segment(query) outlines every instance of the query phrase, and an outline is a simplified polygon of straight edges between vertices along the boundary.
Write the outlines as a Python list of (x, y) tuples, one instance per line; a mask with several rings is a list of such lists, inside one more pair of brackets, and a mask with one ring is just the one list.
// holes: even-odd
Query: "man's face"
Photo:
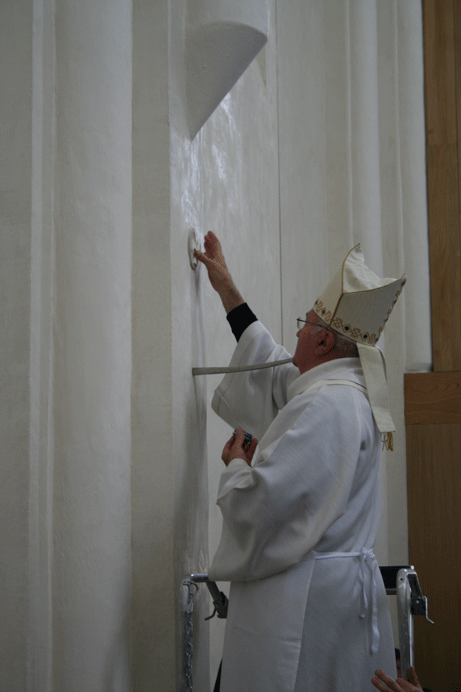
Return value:
[(315, 326), (317, 320), (317, 316), (313, 309), (306, 314), (306, 320), (308, 321), (297, 333), (298, 341), (293, 360), (293, 362), (299, 369), (301, 374), (314, 367), (317, 363), (313, 349), (314, 347), (314, 340), (315, 334), (319, 332), (319, 327)]

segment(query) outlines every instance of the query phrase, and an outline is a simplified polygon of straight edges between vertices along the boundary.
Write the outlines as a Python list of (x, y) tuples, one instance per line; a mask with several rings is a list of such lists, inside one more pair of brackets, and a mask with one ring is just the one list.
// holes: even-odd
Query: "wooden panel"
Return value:
[(420, 617), (415, 617), (415, 659), (416, 669), (423, 685), (437, 692), (459, 690), (461, 685), (461, 587), (461, 506), (460, 502), (461, 476), (461, 424), (449, 425), (407, 426), (407, 470), (409, 529), (409, 559), (417, 571), (423, 592), (428, 597), (429, 615), (436, 625), (432, 626)]
[(433, 627), (420, 617), (415, 617), (415, 664), (422, 684), (436, 692), (453, 692), (461, 689), (461, 505), (461, 314), (459, 307), (461, 295), (461, 110), (461, 76), (461, 0), (423, 0), (428, 198), (434, 373), (406, 374), (405, 379), (405, 398), (407, 461), (407, 484), (410, 563), (415, 565), (423, 591), (429, 600), (429, 615), (436, 622)]
[(457, 140), (456, 111), (455, 67), (454, 54), (455, 49), (454, 40), (454, 11), (453, 0), (423, 0), (424, 49), (425, 85), (426, 101), (426, 129), (428, 146), (437, 145), (456, 144)]
[(434, 373), (406, 373), (404, 378), (405, 414), (406, 425), (414, 425), (441, 423), (461, 423), (461, 372), (442, 372)]
[(461, 291), (461, 245), (458, 196), (458, 162), (456, 145), (428, 147), (427, 153), (428, 175), (428, 201), (430, 248), (432, 324), (433, 360), (435, 371), (461, 370), (461, 313), (459, 306)]
[(458, 306), (461, 293), (461, 229), (459, 141), (457, 123), (457, 110), (461, 97), (458, 93), (456, 79), (461, 60), (460, 56), (459, 27), (455, 25), (455, 16), (460, 10), (460, 0), (425, 0), (423, 5), (424, 11), (425, 86), (428, 199), (431, 282), (433, 355), (435, 371), (461, 370), (461, 312)]

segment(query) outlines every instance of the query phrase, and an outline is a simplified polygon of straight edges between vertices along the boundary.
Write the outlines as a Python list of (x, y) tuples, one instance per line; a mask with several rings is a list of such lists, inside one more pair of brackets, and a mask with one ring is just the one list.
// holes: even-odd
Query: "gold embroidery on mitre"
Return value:
[(332, 322), (330, 326), (337, 331), (354, 340), (357, 341), (361, 340), (363, 343), (374, 344), (377, 339), (376, 334), (370, 334), (366, 331), (362, 332), (361, 328), (353, 327), (349, 324), (344, 324), (342, 319), (337, 316)]
[(313, 308), (317, 315), (327, 323), (331, 318), (332, 314), (331, 311), (326, 308), (321, 300), (317, 299), (315, 303)]

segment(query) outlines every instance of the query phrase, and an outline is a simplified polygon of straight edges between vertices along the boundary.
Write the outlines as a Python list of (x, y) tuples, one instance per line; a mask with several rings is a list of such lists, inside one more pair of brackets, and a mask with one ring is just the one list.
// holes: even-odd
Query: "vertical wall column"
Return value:
[[(54, 100), (54, 64), (55, 52), (54, 29), (54, 0), (33, 0), (32, 81), (31, 215), (30, 328), (30, 415), (29, 530), (29, 610), (27, 638), (28, 642), (28, 689), (37, 692), (49, 692), (52, 686), (52, 586), (54, 429), (53, 424), (53, 330), (55, 275), (53, 202), (54, 198), (54, 139), (55, 135)], [(0, 688), (11, 689), (15, 686), (11, 684)]]
[(2, 626), (0, 636), (0, 690), (26, 689), (28, 621), (28, 553), (29, 547), (28, 520), (30, 390), (30, 339), (31, 207), (31, 105), (32, 65), (32, 9), (31, 2), (19, 1), (0, 4), (0, 63), (2, 67), (0, 90), (0, 153), (2, 164), (0, 171), (0, 316), (2, 327), (0, 337), (0, 380), (1, 384), (0, 423), (2, 478), (0, 489), (0, 609)]
[(349, 128), (351, 169), (349, 182), (350, 196), (350, 226), (352, 243), (362, 241), (365, 255), (369, 264), (378, 274), (382, 265), (380, 216), (381, 211), (378, 95), (378, 66), (377, 43), (378, 34), (376, 10), (376, 3), (362, 0), (349, 0), (348, 28), (349, 32)]
[(53, 689), (86, 692), (105, 689), (129, 691), (130, 551), (130, 415), (131, 345), (131, 3), (124, 0), (64, 0), (56, 5), (56, 108), (57, 130), (56, 155), (56, 293), (54, 394), (55, 428), (53, 613)]
[[(426, 203), (422, 203), (427, 197), (425, 129), (424, 94), (424, 78), (422, 22), (422, 2), (403, 3), (396, 1), (396, 15), (398, 70), (398, 112), (400, 127), (401, 202), (402, 208), (401, 216), (403, 248), (406, 274), (412, 279), (406, 283), (404, 295), (405, 307), (405, 366), (407, 371), (428, 371), (432, 365), (432, 347), (430, 335), (430, 293), (428, 227), (428, 212)], [(426, 325), (423, 332), (421, 325)]]
[[(132, 420), (132, 571), (133, 594), (132, 607), (132, 689), (141, 692), (156, 689), (168, 692), (177, 690), (177, 620), (180, 585), (174, 578), (175, 549), (174, 540), (174, 496), (175, 476), (173, 458), (172, 337), (170, 234), (170, 208), (171, 204), (168, 48), (169, 44), (169, 12), (179, 21), (182, 15), (169, 9), (169, 1), (133, 0), (133, 280), (132, 285), (133, 331)], [(181, 320), (181, 312), (174, 318)]]

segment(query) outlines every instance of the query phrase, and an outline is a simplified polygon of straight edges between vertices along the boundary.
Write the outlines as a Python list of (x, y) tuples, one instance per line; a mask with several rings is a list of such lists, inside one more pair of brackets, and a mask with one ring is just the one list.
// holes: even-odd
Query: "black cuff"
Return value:
[(257, 318), (247, 304), (248, 303), (243, 303), (230, 311), (227, 315), (227, 319), (234, 335), (238, 342), (243, 333), (249, 325), (257, 320)]

